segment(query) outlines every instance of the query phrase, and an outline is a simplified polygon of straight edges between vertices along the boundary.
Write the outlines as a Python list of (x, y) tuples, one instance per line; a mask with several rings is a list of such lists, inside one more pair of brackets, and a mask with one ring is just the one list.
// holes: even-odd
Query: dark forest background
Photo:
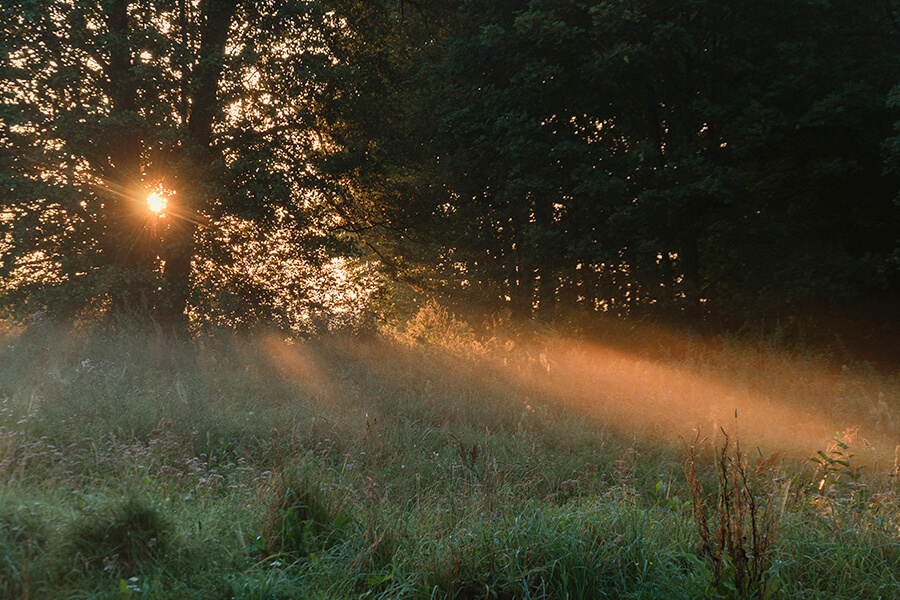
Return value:
[[(211, 325), (327, 328), (359, 308), (346, 300), (391, 304), (390, 290), (406, 286), (468, 314), (500, 314), (588, 331), (602, 315), (650, 320), (716, 332), (792, 327), (806, 335), (895, 352), (900, 320), (900, 5), (888, 0), (659, 0), (303, 1), (290, 0), (52, 0), (3, 3), (0, 9), (0, 301), (8, 316), (143, 313), (176, 330)], [(165, 219), (147, 211), (146, 194), (158, 188), (170, 195)], [(382, 282), (380, 292), (355, 296), (345, 288), (349, 277)]]

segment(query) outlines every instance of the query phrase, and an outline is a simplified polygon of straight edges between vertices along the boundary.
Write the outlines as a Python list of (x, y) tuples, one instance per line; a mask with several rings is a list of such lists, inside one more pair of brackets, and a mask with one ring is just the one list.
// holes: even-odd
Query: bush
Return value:
[(418, 344), (447, 350), (451, 352), (466, 354), (473, 349), (476, 339), (473, 329), (464, 321), (459, 320), (445, 308), (433, 301), (429, 301), (405, 326), (398, 335), (401, 341), (411, 344)]

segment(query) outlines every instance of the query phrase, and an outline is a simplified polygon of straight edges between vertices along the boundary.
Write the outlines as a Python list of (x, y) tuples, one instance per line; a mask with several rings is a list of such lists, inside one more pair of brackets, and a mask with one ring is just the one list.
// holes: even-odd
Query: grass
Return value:
[(372, 340), (287, 341), (275, 335), (220, 336), (185, 341), (125, 328), (116, 333), (65, 329), (46, 322), (4, 332), (0, 354), (0, 598), (522, 598), (896, 598), (900, 592), (900, 536), (896, 426), (900, 417), (900, 387), (895, 376), (876, 373), (865, 365), (723, 340), (708, 341), (643, 330), (616, 331), (602, 344), (556, 337), (551, 331), (502, 331), (477, 339), (468, 327), (433, 308), (411, 323)]

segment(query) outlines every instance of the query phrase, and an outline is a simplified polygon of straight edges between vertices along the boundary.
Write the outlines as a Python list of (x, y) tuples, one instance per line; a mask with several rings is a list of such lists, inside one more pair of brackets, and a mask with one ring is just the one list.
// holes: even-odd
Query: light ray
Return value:
[[(766, 456), (779, 453), (802, 461), (829, 447), (834, 439), (856, 430), (858, 438), (855, 463), (893, 465), (899, 416), (889, 402), (898, 396), (898, 386), (890, 381), (833, 369), (825, 363), (752, 347), (682, 340), (675, 357), (657, 347), (664, 336), (644, 339), (645, 352), (608, 345), (559, 338), (528, 346), (524, 343), (511, 348), (483, 351), (477, 360), (431, 349), (424, 363), (419, 345), (359, 352), (354, 359), (373, 371), (384, 371), (385, 356), (395, 366), (385, 375), (396, 387), (406, 389), (436, 377), (427, 373), (427, 363), (441, 363), (452, 373), (462, 395), (471, 394), (497, 404), (518, 398), (523, 411), (537, 421), (550, 421), (563, 410), (584, 414), (621, 439), (678, 448), (698, 435), (709, 438), (709, 444), (721, 442), (722, 432)], [(673, 348), (680, 344), (676, 334), (672, 334)]]

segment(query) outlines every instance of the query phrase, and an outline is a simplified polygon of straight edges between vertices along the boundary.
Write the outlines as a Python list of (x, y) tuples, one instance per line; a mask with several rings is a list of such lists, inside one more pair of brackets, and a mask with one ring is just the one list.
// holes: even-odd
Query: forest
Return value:
[(0, 598), (321, 599), (647, 599), (900, 598), (900, 0), (0, 0)]
[[(42, 312), (63, 318), (125, 311), (146, 314), (174, 328), (275, 326), (296, 331), (346, 326), (371, 298), (406, 289), (464, 311), (587, 328), (597, 315), (675, 323), (721, 332), (792, 323), (814, 331), (822, 327), (895, 331), (900, 285), (900, 132), (900, 24), (890, 1), (660, 2), (543, 0), (482, 2), (118, 1), (9, 2), (2, 10), (0, 265), (3, 305), (11, 318)], [(151, 193), (166, 199), (164, 213), (148, 208)]]

